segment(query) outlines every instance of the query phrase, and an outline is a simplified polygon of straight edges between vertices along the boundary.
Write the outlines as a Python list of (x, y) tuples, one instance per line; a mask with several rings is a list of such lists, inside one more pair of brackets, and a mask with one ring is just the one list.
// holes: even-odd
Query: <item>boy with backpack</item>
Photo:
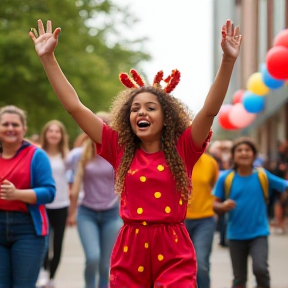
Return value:
[(231, 149), (232, 160), (234, 165), (233, 169), (225, 171), (219, 177), (214, 190), (215, 200), (213, 206), (215, 212), (219, 214), (229, 212), (227, 231), (227, 238), (229, 241), (229, 249), (234, 277), (232, 288), (245, 288), (247, 280), (247, 262), (249, 254), (252, 257), (253, 269), (258, 288), (271, 288), (268, 264), (268, 242), (269, 228), (266, 203), (269, 196), (269, 192), (274, 189), (280, 192), (285, 192), (288, 186), (288, 181), (280, 178), (270, 173), (266, 170), (262, 168), (254, 168), (253, 163), (257, 155), (257, 150), (256, 146), (250, 138), (242, 137), (235, 141)]

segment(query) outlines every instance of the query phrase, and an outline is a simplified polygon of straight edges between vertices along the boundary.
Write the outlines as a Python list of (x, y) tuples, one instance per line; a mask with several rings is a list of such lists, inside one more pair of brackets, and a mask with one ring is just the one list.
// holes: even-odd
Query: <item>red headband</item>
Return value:
[[(162, 70), (157, 73), (154, 79), (153, 83), (153, 87), (162, 89), (160, 83), (162, 80), (166, 83), (167, 83), (164, 89), (163, 90), (167, 93), (169, 93), (173, 91), (180, 81), (180, 76), (181, 76), (180, 72), (176, 69), (174, 69), (170, 75), (165, 79), (163, 79), (163, 72)], [(122, 73), (118, 76), (122, 84), (128, 88), (139, 88), (144, 86), (145, 84), (143, 80), (136, 70), (134, 69), (129, 70), (132, 77), (131, 77), (126, 73)]]

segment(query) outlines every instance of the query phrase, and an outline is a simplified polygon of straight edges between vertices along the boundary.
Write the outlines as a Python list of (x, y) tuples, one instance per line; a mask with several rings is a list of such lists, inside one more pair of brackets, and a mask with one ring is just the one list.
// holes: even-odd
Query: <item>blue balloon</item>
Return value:
[(249, 91), (246, 91), (243, 96), (242, 101), (244, 107), (247, 112), (252, 113), (258, 113), (263, 111), (265, 104), (265, 97), (261, 96), (259, 96)]
[(282, 87), (285, 83), (285, 81), (276, 79), (272, 77), (268, 71), (265, 63), (264, 62), (261, 66), (261, 71), (263, 84), (264, 83), (268, 88), (273, 89), (278, 89)]

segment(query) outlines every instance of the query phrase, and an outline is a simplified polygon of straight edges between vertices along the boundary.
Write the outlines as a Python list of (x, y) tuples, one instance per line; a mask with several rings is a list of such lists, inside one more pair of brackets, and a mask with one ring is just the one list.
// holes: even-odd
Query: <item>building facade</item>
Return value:
[[(213, 0), (214, 20), (213, 26), (214, 44), (214, 74), (218, 73), (215, 68), (219, 66), (221, 59), (221, 48), (218, 44), (220, 40), (219, 32), (226, 19), (231, 19), (236, 25), (240, 26), (241, 34), (243, 34), (241, 53), (236, 63), (225, 103), (232, 103), (233, 94), (240, 89), (246, 89), (246, 84), (249, 77), (254, 73), (260, 71), (260, 64), (265, 63), (266, 53), (272, 47), (275, 36), (282, 30), (288, 28), (288, 0)], [(256, 120), (248, 127), (242, 130), (232, 132), (223, 130), (217, 123), (214, 128), (215, 132), (215, 137), (232, 139), (241, 135), (248, 135), (254, 138), (261, 152), (272, 159), (276, 157), (278, 142), (288, 139), (288, 87), (286, 84), (282, 89), (272, 90), (265, 97), (265, 110), (258, 114)]]

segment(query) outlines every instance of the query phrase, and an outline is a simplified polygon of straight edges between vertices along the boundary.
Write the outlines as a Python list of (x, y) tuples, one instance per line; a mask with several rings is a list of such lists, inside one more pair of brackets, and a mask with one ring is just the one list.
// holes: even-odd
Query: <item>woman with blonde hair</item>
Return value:
[[(79, 191), (83, 185), (84, 196), (78, 209), (77, 224), (79, 234), (86, 258), (84, 275), (86, 288), (107, 288), (109, 280), (109, 269), (111, 252), (118, 233), (122, 225), (121, 219), (119, 216), (119, 196), (114, 191), (114, 170), (111, 164), (97, 154), (94, 143), (89, 137), (85, 142), (83, 150), (78, 152), (81, 156), (78, 165), (71, 193), (71, 205), (69, 211), (68, 223), (71, 225), (76, 225), (76, 214)], [(100, 112), (95, 114), (108, 124), (109, 118), (109, 114), (104, 112)], [(95, 277), (99, 273), (99, 280)]]
[[(70, 204), (68, 183), (66, 177), (66, 158), (69, 152), (68, 137), (65, 126), (59, 120), (51, 120), (43, 127), (40, 138), (41, 148), (46, 151), (50, 161), (53, 175), (56, 185), (56, 195), (54, 201), (50, 204), (46, 206), (48, 216), (51, 229), (50, 237), (49, 246), (44, 262), (44, 269), (45, 271), (49, 270), (49, 278), (48, 287), (54, 287), (53, 280), (59, 264), (60, 262), (63, 241), (69, 204)], [(41, 271), (39, 282), (39, 285), (46, 284), (48, 273)]]

